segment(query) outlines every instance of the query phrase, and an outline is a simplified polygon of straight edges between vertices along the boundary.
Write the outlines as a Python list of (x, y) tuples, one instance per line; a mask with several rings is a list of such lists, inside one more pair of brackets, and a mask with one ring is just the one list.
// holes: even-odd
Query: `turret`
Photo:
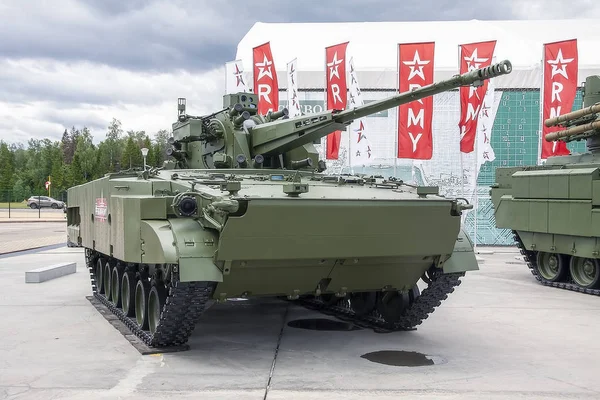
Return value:
[(464, 86), (481, 86), (485, 80), (510, 73), (512, 69), (511, 63), (506, 60), (496, 64), (460, 75), (456, 75), (451, 78), (351, 109), (341, 110), (332, 110), (289, 118), (287, 109), (269, 113), (264, 116), (257, 114), (258, 96), (253, 93), (239, 93), (225, 95), (223, 99), (223, 109), (209, 115), (197, 117), (186, 114), (186, 100), (180, 98), (178, 104), (178, 121), (173, 124), (173, 137), (170, 141), (171, 147), (166, 154), (175, 158), (177, 168), (198, 169), (229, 168), (281, 168), (324, 171), (325, 166), (323, 161), (319, 161), (317, 152), (314, 146), (322, 138), (338, 130), (343, 130), (356, 119), (370, 115), (408, 103)]
[(545, 140), (549, 142), (561, 140), (565, 142), (586, 139), (587, 150), (593, 154), (600, 153), (600, 75), (587, 76), (583, 89), (583, 105), (582, 109), (552, 118), (550, 118), (544, 121), (546, 127), (561, 126), (566, 129), (549, 133), (545, 136)]

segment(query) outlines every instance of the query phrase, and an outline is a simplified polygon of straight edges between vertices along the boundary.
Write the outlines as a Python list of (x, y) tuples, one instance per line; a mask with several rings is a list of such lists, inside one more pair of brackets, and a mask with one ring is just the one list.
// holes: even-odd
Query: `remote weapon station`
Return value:
[(541, 284), (600, 296), (600, 79), (600, 75), (588, 76), (584, 84), (583, 109), (545, 120), (546, 127), (561, 126), (565, 128), (547, 134), (544, 139), (548, 142), (586, 140), (587, 151), (582, 154), (549, 157), (544, 165), (538, 166), (496, 168), (496, 183), (492, 186), (491, 193), (497, 227), (511, 229), (515, 239), (532, 273)]
[[(209, 300), (222, 301), (237, 297), (281, 297), (372, 329), (387, 331), (415, 328), (453, 291), (466, 271), (479, 269), (471, 243), (461, 228), (461, 211), (473, 207), (465, 201), (440, 196), (437, 187), (414, 187), (392, 178), (324, 174), (325, 166), (312, 143), (332, 132), (345, 129), (353, 120), (462, 86), (481, 85), (484, 80), (512, 72), (510, 61), (505, 61), (353, 109), (328, 111), (290, 118), (286, 109), (262, 116), (257, 114), (257, 96), (252, 93), (225, 94), (223, 110), (201, 117), (187, 115), (185, 99), (179, 99), (178, 114), (167, 154), (173, 158), (160, 168), (120, 171), (68, 190), (68, 242), (85, 248), (93, 294), (151, 348), (185, 344)], [(427, 287), (421, 292), (416, 284), (422, 276)]]

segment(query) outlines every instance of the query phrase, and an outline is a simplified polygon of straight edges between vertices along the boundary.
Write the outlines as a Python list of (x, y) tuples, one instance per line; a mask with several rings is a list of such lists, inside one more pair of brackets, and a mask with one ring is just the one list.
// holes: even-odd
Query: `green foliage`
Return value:
[(44, 183), (51, 179), (50, 196), (62, 200), (68, 200), (65, 193), (69, 187), (94, 180), (109, 172), (136, 167), (141, 168), (143, 164), (141, 148), (148, 147), (147, 166), (161, 166), (165, 158), (165, 152), (168, 146), (167, 139), (172, 135), (168, 130), (157, 131), (152, 139), (143, 131), (128, 130), (125, 135), (119, 120), (113, 118), (107, 129), (105, 139), (98, 144), (94, 145), (92, 136), (87, 126), (80, 129), (73, 126), (70, 130), (65, 129), (60, 141), (30, 139), (26, 145), (19, 143), (10, 145), (0, 140), (0, 202), (21, 202), (33, 195), (49, 195)]
[(15, 183), (12, 189), (12, 195), (10, 201), (18, 202), (25, 201), (29, 196), (30, 191), (31, 193), (31, 188), (27, 186), (25, 182), (22, 178), (18, 178)]
[(133, 136), (129, 136), (126, 141), (126, 144), (122, 155), (121, 164), (122, 168), (128, 169), (141, 166), (142, 162), (140, 147), (135, 142)]
[(9, 189), (11, 189), (14, 182), (14, 155), (9, 149), (7, 144), (0, 140), (0, 201), (7, 201), (9, 200), (7, 196)]

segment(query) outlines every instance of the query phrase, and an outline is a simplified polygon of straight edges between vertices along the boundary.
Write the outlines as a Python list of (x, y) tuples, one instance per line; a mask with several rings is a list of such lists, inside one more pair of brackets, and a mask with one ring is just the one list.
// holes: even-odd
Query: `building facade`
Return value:
[[(592, 20), (532, 21), (472, 21), (431, 22), (298, 24), (256, 24), (239, 43), (236, 58), (242, 60), (248, 83), (252, 81), (252, 48), (270, 41), (278, 76), (280, 91), (280, 108), (286, 107), (286, 63), (297, 57), (299, 98), (304, 113), (324, 111), (325, 61), (325, 47), (349, 40), (347, 56), (353, 58), (361, 91), (366, 102), (388, 97), (397, 91), (397, 43), (435, 41), (434, 81), (446, 79), (458, 72), (459, 44), (496, 40), (495, 60), (510, 59), (514, 68), (512, 74), (494, 79), (493, 126), (490, 139), (494, 155), (491, 160), (478, 166), (475, 153), (463, 154), (459, 151), (460, 137), (458, 127), (460, 111), (458, 90), (434, 95), (433, 130), (433, 156), (431, 160), (417, 161), (396, 158), (397, 109), (392, 109), (367, 117), (367, 133), (373, 151), (371, 163), (365, 165), (353, 163), (345, 145), (349, 137), (348, 131), (343, 136), (338, 166), (344, 166), (356, 172), (375, 173), (439, 186), (442, 194), (465, 197), (476, 202), (476, 209), (466, 215), (465, 228), (478, 245), (513, 245), (511, 232), (496, 228), (489, 193), (496, 167), (538, 164), (541, 126), (540, 97), (543, 43), (577, 38), (578, 42), (579, 64), (578, 82), (582, 82), (587, 75), (600, 74), (600, 54), (593, 50), (600, 44)], [(585, 142), (576, 142), (568, 145), (572, 152), (585, 152)], [(582, 97), (580, 88), (572, 108), (581, 108)]]

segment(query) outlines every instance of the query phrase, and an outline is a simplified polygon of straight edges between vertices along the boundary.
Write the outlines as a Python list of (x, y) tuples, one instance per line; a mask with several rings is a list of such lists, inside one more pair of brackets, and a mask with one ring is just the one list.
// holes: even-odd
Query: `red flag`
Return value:
[(578, 76), (578, 58), (577, 39), (557, 42), (544, 44), (543, 93), (542, 105), (543, 103), (542, 134), (541, 158), (545, 159), (554, 155), (568, 155), (570, 152), (565, 142), (561, 141), (555, 142), (547, 142), (544, 138), (550, 132), (565, 129), (557, 126), (546, 127), (543, 121), (570, 112), (576, 95)]
[(258, 97), (258, 114), (265, 115), (270, 111), (277, 111), (278, 107), (279, 95), (278, 91), (279, 89), (277, 75), (269, 41), (259, 46), (253, 48), (253, 69), (254, 91)]
[[(398, 145), (397, 154), (398, 158), (425, 159), (431, 159), (433, 146), (432, 133), (433, 95), (426, 98), (401, 105), (398, 109)], [(398, 58), (399, 62), (398, 73), (399, 90), (401, 93), (433, 83), (434, 65), (434, 55), (435, 43), (431, 42), (421, 43), (399, 44), (398, 51)]]
[[(464, 153), (469, 153), (473, 151), (477, 128), (479, 111), (480, 111), (488, 85), (488, 80), (485, 80), (482, 86), (476, 87), (471, 86), (460, 88), (460, 98), (461, 116), (459, 126), (461, 138), (460, 143), (460, 151)], [(496, 40), (483, 42), (460, 45), (460, 75), (469, 71), (485, 67), (491, 65), (492, 59), (496, 44)]]
[[(347, 100), (346, 62), (346, 49), (349, 42), (345, 42), (332, 46), (326, 47), (326, 66), (325, 70), (326, 76), (326, 98), (327, 110), (335, 109), (342, 110), (346, 108)], [(335, 131), (327, 136), (326, 159), (338, 159), (339, 150), (341, 138), (341, 131)]]

